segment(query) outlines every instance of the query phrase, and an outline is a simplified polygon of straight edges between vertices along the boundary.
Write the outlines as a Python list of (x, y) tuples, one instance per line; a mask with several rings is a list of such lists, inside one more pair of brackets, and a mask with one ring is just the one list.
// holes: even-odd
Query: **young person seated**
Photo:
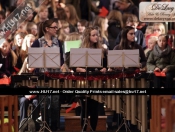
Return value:
[(160, 72), (165, 73), (165, 78), (163, 77), (158, 76), (154, 75), (154, 88), (161, 88), (161, 83), (164, 79), (165, 81), (165, 88), (172, 88), (173, 84), (173, 78), (175, 75), (175, 54), (172, 49), (168, 44), (168, 36), (164, 34), (160, 34), (158, 38), (158, 44), (155, 45), (152, 52), (151, 52), (147, 61), (147, 70), (149, 71)]

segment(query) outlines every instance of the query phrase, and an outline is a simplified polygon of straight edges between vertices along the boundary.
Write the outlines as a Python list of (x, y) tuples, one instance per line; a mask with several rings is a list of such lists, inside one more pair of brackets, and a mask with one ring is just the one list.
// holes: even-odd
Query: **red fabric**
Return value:
[(16, 67), (14, 67), (15, 71), (18, 72), (21, 70)]
[(168, 34), (175, 34), (175, 30), (170, 30), (169, 29)]
[(66, 113), (68, 113), (73, 109), (75, 108), (77, 103), (73, 102), (70, 108), (66, 109)]
[(99, 15), (99, 16), (104, 17), (106, 17), (107, 16), (109, 11), (104, 7), (102, 7), (101, 10), (100, 14)]
[(11, 83), (11, 79), (9, 78), (1, 78), (0, 81), (0, 85), (4, 85), (2, 84), (6, 85), (9, 85)]
[(157, 76), (165, 77), (166, 76), (165, 73), (161, 72), (155, 72), (153, 73)]

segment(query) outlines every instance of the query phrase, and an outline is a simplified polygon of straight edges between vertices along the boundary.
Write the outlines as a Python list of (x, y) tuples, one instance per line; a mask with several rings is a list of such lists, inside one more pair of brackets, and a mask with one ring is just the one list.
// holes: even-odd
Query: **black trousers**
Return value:
[(165, 84), (165, 88), (172, 88), (173, 86), (173, 78), (175, 77), (175, 73), (173, 72), (167, 72), (166, 75), (166, 77), (162, 77), (154, 76), (154, 88), (161, 88), (162, 84), (163, 81)]
[(45, 96), (46, 95), (42, 96), (41, 94), (40, 98), (41, 100), (44, 96), (45, 97), (45, 98), (41, 104), (41, 110), (42, 120), (47, 122), (47, 124), (51, 127), (49, 128), (53, 131), (56, 131), (60, 129), (60, 111), (61, 103), (59, 101), (59, 95), (51, 95)]
[(39, 130), (39, 125), (40, 124), (36, 123), (36, 119), (39, 117), (39, 113), (40, 107), (36, 107), (38, 108), (35, 107), (38, 105), (38, 98), (37, 98), (30, 100), (26, 99), (28, 98), (23, 97), (19, 98), (19, 102), (20, 112), (20, 123), (25, 117), (26, 119), (28, 115), (27, 114), (28, 107), (31, 102), (33, 105), (33, 111), (35, 108), (37, 109), (33, 112), (32, 117), (33, 121), (34, 120), (36, 126), (36, 130)]
[[(86, 99), (85, 97), (81, 97), (80, 99), (81, 109), (81, 125), (82, 129), (84, 127), (83, 131), (86, 131), (87, 127), (87, 125), (84, 126), (85, 121), (84, 123), (84, 121), (85, 115), (90, 116), (90, 124), (93, 131), (97, 130), (96, 129), (97, 124), (98, 120), (98, 103), (99, 105), (98, 101), (96, 101), (88, 97), (87, 100), (87, 110), (86, 107)], [(86, 111), (87, 113), (87, 114), (85, 113)]]

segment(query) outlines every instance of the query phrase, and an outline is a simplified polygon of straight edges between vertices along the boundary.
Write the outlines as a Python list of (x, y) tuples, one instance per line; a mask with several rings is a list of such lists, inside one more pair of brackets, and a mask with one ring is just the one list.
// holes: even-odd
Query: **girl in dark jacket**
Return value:
[[(151, 52), (147, 61), (147, 70), (149, 71), (153, 71), (165, 73), (165, 74), (166, 79), (165, 88), (172, 88), (173, 81), (173, 77), (175, 76), (174, 72), (175, 70), (175, 54), (171, 48), (168, 44), (167, 42), (169, 37), (164, 34), (160, 34), (158, 38), (158, 44), (154, 46), (153, 51)], [(155, 88), (159, 88), (161, 87), (161, 83), (164, 78), (163, 77), (155, 76), (154, 77), (154, 86)]]

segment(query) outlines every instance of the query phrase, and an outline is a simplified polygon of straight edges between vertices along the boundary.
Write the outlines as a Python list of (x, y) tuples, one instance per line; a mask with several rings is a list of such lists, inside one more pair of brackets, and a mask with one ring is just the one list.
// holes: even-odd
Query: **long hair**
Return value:
[(108, 37), (107, 31), (104, 31), (103, 29), (103, 25), (102, 25), (105, 21), (107, 18), (100, 17), (96, 17), (93, 23), (93, 26), (96, 26), (100, 28), (101, 32), (101, 36), (107, 40), (108, 40), (107, 35)]
[(50, 19), (48, 20), (44, 21), (46, 22), (41, 22), (39, 25), (38, 39), (39, 37), (40, 39), (43, 35), (44, 37), (44, 35), (46, 32), (46, 27), (50, 27), (55, 21), (57, 23), (55, 19)]
[(129, 49), (134, 48), (135, 42), (131, 42), (131, 48), (129, 45), (130, 42), (129, 41), (127, 38), (127, 35), (130, 30), (135, 30), (133, 27), (127, 26), (123, 28), (121, 36), (120, 44), (119, 45), (119, 49), (123, 50), (124, 49)]
[(74, 26), (76, 25), (78, 20), (79, 20), (76, 10), (74, 6), (70, 4), (67, 4), (65, 7), (66, 9), (67, 7), (70, 13), (70, 18), (67, 18), (67, 21)]
[(123, 27), (122, 14), (120, 11), (115, 10), (111, 10), (108, 15), (107, 17), (109, 21), (114, 21), (112, 20), (118, 21), (122, 29)]
[(102, 58), (104, 58), (104, 54), (105, 50), (102, 46), (102, 45), (98, 39), (98, 42), (93, 44), (94, 47), (91, 47), (90, 37), (91, 35), (91, 31), (96, 30), (98, 31), (98, 35), (99, 33), (98, 27), (87, 27), (84, 31), (82, 35), (82, 42), (80, 46), (80, 48), (91, 48), (98, 49), (102, 49)]

